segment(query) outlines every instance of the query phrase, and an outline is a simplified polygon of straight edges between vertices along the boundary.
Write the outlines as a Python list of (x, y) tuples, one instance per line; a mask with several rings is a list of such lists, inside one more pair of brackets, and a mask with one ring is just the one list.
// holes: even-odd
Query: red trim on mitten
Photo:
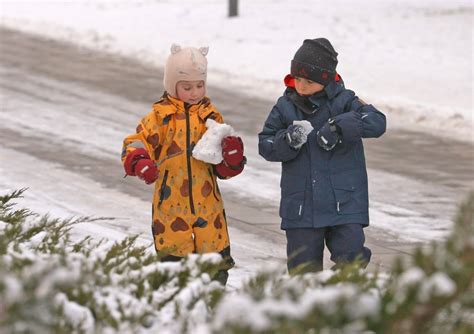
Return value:
[(126, 175), (135, 176), (135, 166), (140, 159), (150, 159), (150, 157), (147, 151), (143, 148), (138, 148), (133, 151), (130, 152), (127, 156), (124, 162), (124, 168)]
[[(244, 163), (241, 166), (235, 167), (227, 165), (224, 160), (222, 162), (217, 165), (214, 166), (215, 173), (221, 178), (227, 178), (232, 177), (238, 175), (243, 171), (244, 167)], [(245, 162), (245, 158), (244, 161), (242, 161)]]

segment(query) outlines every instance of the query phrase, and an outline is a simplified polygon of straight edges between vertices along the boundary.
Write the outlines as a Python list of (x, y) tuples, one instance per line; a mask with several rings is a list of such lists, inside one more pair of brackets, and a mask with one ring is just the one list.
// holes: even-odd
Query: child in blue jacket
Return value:
[(323, 264), (323, 255), (325, 243), (331, 254), (331, 259), (337, 266), (359, 259), (367, 266), (371, 256), (371, 250), (364, 246), (365, 238), (363, 228), (369, 225), (367, 175), (362, 138), (377, 138), (386, 131), (386, 117), (374, 107), (358, 98), (353, 91), (346, 89), (342, 80), (336, 71), (338, 54), (326, 38), (305, 39), (303, 44), (297, 51), (291, 63), (291, 74), (285, 78), (286, 90), (271, 111), (259, 136), (259, 152), (267, 161), (282, 162), (280, 215), (282, 220), (281, 227), (286, 232), (287, 242), (288, 269), (290, 273), (322, 270)]

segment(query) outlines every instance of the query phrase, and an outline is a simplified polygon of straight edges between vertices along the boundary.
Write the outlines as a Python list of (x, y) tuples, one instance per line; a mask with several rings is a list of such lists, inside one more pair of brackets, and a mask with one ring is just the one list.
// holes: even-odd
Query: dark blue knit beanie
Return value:
[(337, 57), (338, 53), (334, 49), (330, 42), (325, 38), (319, 38), (315, 39), (308, 39), (304, 40), (303, 44), (297, 51), (291, 63), (291, 75), (295, 77), (302, 77), (321, 84), (325, 86), (335, 79), (336, 73), (336, 67), (338, 62)]

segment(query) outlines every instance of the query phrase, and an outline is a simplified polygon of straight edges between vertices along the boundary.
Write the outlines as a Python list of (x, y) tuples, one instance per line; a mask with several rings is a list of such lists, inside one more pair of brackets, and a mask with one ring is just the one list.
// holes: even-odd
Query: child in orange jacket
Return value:
[(243, 143), (239, 137), (227, 136), (222, 139), (222, 161), (215, 165), (195, 159), (192, 154), (194, 147), (206, 131), (206, 120), (210, 119), (223, 124), (223, 118), (206, 95), (207, 54), (208, 48), (183, 48), (173, 44), (164, 72), (164, 85), (165, 91), (161, 99), (153, 105), (153, 110), (140, 121), (135, 134), (127, 136), (124, 141), (122, 159), (126, 175), (137, 176), (148, 184), (155, 183), (152, 214), (153, 218), (152, 229), (156, 251), (167, 253), (161, 261), (178, 261), (187, 254), (217, 252), (221, 254), (226, 262), (226, 270), (221, 270), (215, 278), (225, 284), (228, 277), (228, 271), (234, 263), (230, 253), (230, 244), (223, 202), (215, 177), (226, 179), (240, 174), (244, 167)]

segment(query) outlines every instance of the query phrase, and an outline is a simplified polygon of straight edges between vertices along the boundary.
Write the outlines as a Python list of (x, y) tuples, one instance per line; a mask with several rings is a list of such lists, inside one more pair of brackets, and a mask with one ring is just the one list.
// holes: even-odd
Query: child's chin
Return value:
[(187, 103), (192, 105), (197, 104), (203, 99), (198, 99), (200, 100), (188, 100)]

